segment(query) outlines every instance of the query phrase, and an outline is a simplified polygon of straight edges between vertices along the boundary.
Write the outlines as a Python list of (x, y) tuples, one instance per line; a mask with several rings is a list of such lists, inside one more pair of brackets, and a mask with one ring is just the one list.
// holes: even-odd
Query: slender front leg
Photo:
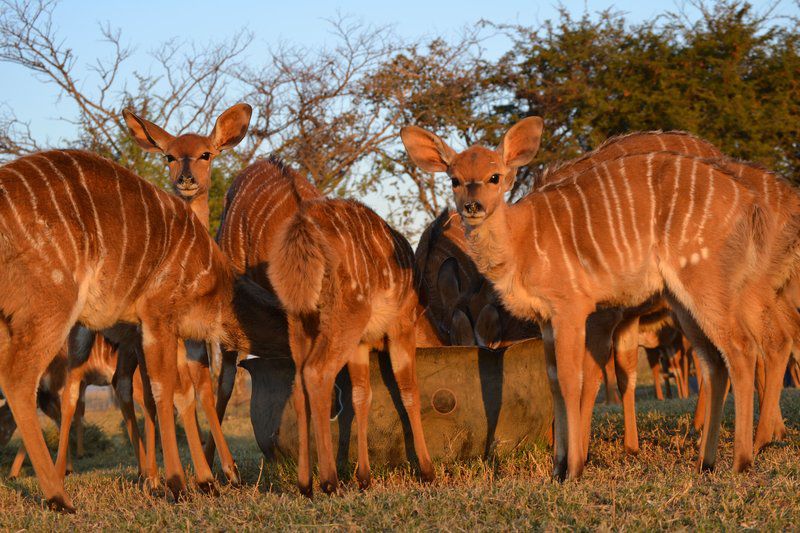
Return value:
[(139, 432), (134, 406), (134, 375), (138, 362), (136, 352), (129, 347), (121, 345), (118, 350), (117, 366), (112, 381), (112, 387), (117, 398), (138, 465), (139, 474), (142, 478), (147, 475), (146, 453), (143, 440)]
[(70, 368), (67, 373), (66, 381), (63, 389), (61, 399), (61, 411), (60, 415), (61, 421), (57, 457), (55, 465), (58, 475), (63, 479), (66, 475), (69, 450), (69, 437), (70, 429), (76, 410), (81, 392), (81, 383), (83, 376), (82, 372), (80, 368)]
[(637, 454), (639, 449), (635, 404), (635, 394), (638, 360), (638, 341), (639, 317), (622, 322), (617, 328), (616, 332), (615, 351), (617, 381), (622, 398), (624, 421), (624, 445), (626, 453)]
[(357, 477), (359, 485), (362, 490), (369, 487), (371, 478), (367, 439), (368, 417), (372, 399), (372, 395), (369, 371), (369, 346), (361, 344), (348, 363), (348, 368), (352, 385), (352, 401), (355, 413), (357, 428), (358, 456)]
[(552, 325), (549, 321), (541, 325), (548, 378), (553, 398), (554, 423), (553, 448), (553, 477), (561, 482), (566, 478), (567, 470), (567, 460), (568, 440), (566, 410), (565, 404), (558, 378), (558, 369), (556, 364), (555, 345)]
[[(208, 423), (212, 437), (218, 448), (222, 469), (227, 478), (232, 485), (238, 485), (240, 481), (239, 473), (221, 429), (220, 420), (215, 409), (213, 392), (211, 384), (211, 377), (206, 354), (206, 344), (186, 340), (187, 362), (190, 375)], [(205, 452), (211, 451), (210, 456), (206, 453), (205, 458), (209, 466), (213, 465), (213, 446), (208, 446), (212, 441), (208, 441)]]
[(152, 393), (156, 405), (162, 449), (164, 459), (166, 483), (175, 498), (180, 498), (186, 491), (185, 477), (181, 464), (177, 446), (173, 408), (175, 384), (177, 373), (177, 354), (176, 350), (178, 339), (167, 327), (165, 323), (148, 323), (143, 321), (142, 325), (144, 356)]
[[(240, 354), (235, 351), (223, 350), (221, 360), (221, 366), (218, 380), (216, 410), (217, 418), (220, 424), (220, 433), (221, 431), (221, 425), (224, 420), (225, 413), (235, 385), (237, 370), (237, 361)], [(205, 446), (204, 450), (208, 464), (213, 464), (214, 453), (216, 448), (214, 439), (209, 439)]]
[(213, 475), (203, 453), (203, 449), (196, 417), (196, 406), (195, 393), (187, 362), (185, 345), (183, 341), (178, 341), (177, 346), (178, 359), (177, 364), (177, 375), (175, 397), (175, 405), (183, 422), (187, 442), (190, 450), (190, 454), (195, 470), (196, 481), (201, 491), (208, 494), (218, 495)]
[(310, 429), (308, 400), (302, 376), (304, 363), (310, 351), (311, 339), (305, 330), (301, 321), (298, 317), (288, 315), (288, 330), (290, 347), (295, 366), (295, 378), (292, 393), (292, 401), (296, 412), (298, 433), (298, 486), (300, 493), (310, 498), (313, 492), (310, 460), (310, 446), (309, 437)]
[(569, 479), (576, 479), (581, 476), (584, 464), (583, 436), (582, 438), (580, 404), (583, 361), (585, 342), (585, 325), (588, 312), (582, 313), (576, 310), (554, 313), (552, 321), (556, 352), (557, 379), (566, 410), (567, 432), (568, 438), (567, 461), (567, 475)]

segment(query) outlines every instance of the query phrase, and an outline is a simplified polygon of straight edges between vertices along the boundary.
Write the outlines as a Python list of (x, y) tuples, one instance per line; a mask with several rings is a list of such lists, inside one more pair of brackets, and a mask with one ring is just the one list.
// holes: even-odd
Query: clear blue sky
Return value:
[[(131, 64), (135, 69), (146, 70), (150, 60), (147, 52), (166, 39), (176, 37), (200, 43), (223, 39), (247, 27), (256, 35), (248, 54), (255, 58), (271, 45), (284, 42), (313, 46), (323, 45), (330, 37), (326, 19), (335, 18), (338, 13), (355, 16), (373, 25), (393, 25), (399, 35), (406, 38), (456, 35), (460, 28), (484, 18), (495, 22), (534, 25), (556, 15), (559, 3), (552, 1), (528, 1), (520, 0), (480, 1), (404, 0), (400, 2), (383, 2), (379, 0), (353, 0), (345, 2), (292, 0), (288, 1), (174, 1), (140, 0), (136, 2), (81, 0), (65, 0), (58, 6), (55, 19), (59, 33), (78, 56), (80, 71), (99, 54), (108, 53), (99, 41), (98, 23), (107, 23), (122, 30), (123, 41), (137, 48)], [(43, 83), (19, 67), (0, 62), (0, 105), (8, 105), (20, 119), (29, 120), (36, 137), (54, 142), (71, 133), (71, 126), (56, 119), (60, 116), (75, 116), (70, 102), (57, 102), (55, 87)], [(655, 3), (639, 0), (566, 0), (560, 3), (577, 16), (585, 10), (593, 12), (612, 7), (627, 14), (630, 20), (636, 22), (646, 20), (666, 10), (677, 9), (678, 2)], [(778, 6), (777, 13), (798, 13), (797, 6), (790, 0), (784, 0)], [(488, 42), (488, 54), (503, 52), (507, 42)]]

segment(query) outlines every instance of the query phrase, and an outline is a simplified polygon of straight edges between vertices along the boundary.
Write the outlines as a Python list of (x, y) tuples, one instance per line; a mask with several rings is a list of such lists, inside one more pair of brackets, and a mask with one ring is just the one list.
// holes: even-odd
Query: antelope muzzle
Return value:
[(174, 186), (176, 191), (180, 196), (191, 197), (195, 195), (199, 189), (199, 184), (195, 177), (190, 173), (183, 173), (177, 179)]
[(462, 206), (461, 213), (466, 223), (471, 224), (478, 223), (484, 219), (486, 215), (486, 211), (483, 205), (477, 201), (467, 201)]

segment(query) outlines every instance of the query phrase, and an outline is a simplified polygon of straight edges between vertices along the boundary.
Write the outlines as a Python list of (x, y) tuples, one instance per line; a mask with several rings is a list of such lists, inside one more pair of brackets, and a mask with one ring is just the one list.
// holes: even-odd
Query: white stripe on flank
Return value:
[(55, 192), (47, 176), (32, 160), (32, 158), (27, 158), (23, 160), (40, 175), (47, 185), (52, 203), (65, 230), (73, 249), (75, 260), (73, 272), (77, 272), (78, 268), (79, 254), (79, 249), (71, 228), (68, 223), (64, 214), (61, 209), (60, 204), (55, 195)]
[[(47, 162), (55, 174), (57, 174), (63, 184), (71, 203), (75, 220), (77, 220), (82, 232), (81, 237), (86, 238), (87, 234), (87, 230), (83, 220), (83, 218), (73, 195), (68, 179), (54, 164), (51, 159), (40, 154), (35, 154), (31, 157), (37, 157), (42, 159)], [(84, 244), (83, 247), (84, 265), (88, 264), (88, 246)]]
[[(574, 247), (576, 255), (580, 264), (582, 265), (585, 270), (590, 270), (590, 264), (583, 255), (578, 244), (574, 222), (574, 217), (572, 207), (567, 197), (559, 187), (556, 191), (563, 200), (567, 211), (570, 223), (570, 231), (572, 243)], [(589, 272), (594, 276), (596, 276), (595, 272)], [(575, 186), (577, 186), (576, 182)]]
[(587, 229), (598, 259), (598, 261), (602, 267), (607, 273), (612, 272), (594, 234), (589, 205), (581, 187), (576, 182), (575, 187), (580, 197), (585, 214)]
[[(386, 263), (387, 252), (380, 243), (375, 237), (375, 232), (371, 230), (367, 232), (369, 234), (369, 238), (375, 251), (375, 258), (380, 258), (380, 260)], [(390, 271), (390, 268), (387, 264), (382, 270), (379, 266), (377, 269), (379, 279), (383, 279), (383, 271)]]
[(396, 266), (389, 264), (388, 258), (392, 256), (393, 250), (391, 244), (393, 240), (385, 224), (380, 224), (379, 227), (387, 243), (390, 247), (386, 254), (387, 260), (387, 265), (388, 281), (390, 289), (394, 284), (394, 275), (393, 271)]
[[(178, 282), (175, 289), (179, 289), (184, 285), (184, 281), (186, 273), (187, 261), (194, 251), (193, 247), (197, 236), (197, 233), (195, 225), (192, 220), (188, 220), (187, 222), (191, 230), (191, 238), (188, 244), (185, 248), (184, 254), (180, 264), (180, 273)], [(175, 294), (177, 290), (172, 293)]]
[(655, 231), (656, 205), (655, 189), (653, 184), (652, 165), (654, 155), (652, 152), (647, 155), (646, 178), (650, 195), (650, 218), (649, 222), (650, 228), (650, 241), (651, 247), (655, 240)]
[[(8, 171), (17, 176), (30, 195), (33, 212), (34, 227), (43, 232), (53, 248), (64, 269), (69, 272), (71, 270), (67, 263), (65, 256), (57, 240), (52, 233), (51, 229), (41, 217), (38, 207), (38, 202), (35, 196), (35, 192), (28, 182), (25, 176), (21, 173), (12, 168), (7, 168)], [(36, 239), (37, 246), (36, 247), (40, 252), (44, 253), (41, 247), (41, 239)], [(48, 188), (50, 187), (48, 182)]]
[(140, 202), (144, 210), (145, 226), (145, 241), (142, 249), (136, 252), (140, 257), (133, 279), (131, 281), (121, 302), (124, 305), (133, 290), (140, 281), (141, 272), (145, 259), (148, 255), (150, 242), (150, 221), (148, 204), (144, 196), (141, 179), (136, 179), (139, 191)]
[(118, 195), (120, 216), (122, 223), (122, 234), (121, 253), (119, 266), (115, 269), (114, 278), (111, 286), (112, 294), (116, 294), (116, 288), (120, 273), (126, 264), (127, 244), (128, 237), (127, 234), (127, 225), (125, 209), (125, 204), (122, 196), (120, 180), (115, 166), (111, 165), (114, 172), (114, 176)]
[(738, 208), (739, 201), (740, 197), (740, 193), (738, 184), (731, 180), (726, 180), (732, 187), (734, 191), (734, 199), (729, 210), (724, 219), (724, 225), (726, 226), (729, 224), (734, 213)]
[(633, 194), (627, 176), (624, 160), (619, 160), (619, 173), (626, 191), (626, 196), (629, 202), (629, 208), (634, 235), (636, 243), (637, 257), (637, 261), (641, 261), (643, 249), (642, 251), (642, 247), (640, 233), (639, 233)]
[(663, 135), (655, 134), (655, 136), (659, 143), (662, 151), (665, 151), (666, 149), (666, 145), (663, 138)]
[(23, 222), (17, 209), (8, 191), (0, 179), (0, 190), (3, 194), (1, 195), (7, 202), (10, 207), (15, 220), (17, 224), (20, 228), (27, 241), (29, 242), (30, 246), (38, 251), (41, 251), (41, 245), (32, 236)]
[(608, 196), (606, 191), (604, 182), (596, 165), (592, 170), (597, 178), (597, 182), (601, 190), (601, 193), (603, 197), (603, 204), (607, 215), (606, 220), (609, 226), (609, 231), (611, 235), (612, 244), (618, 256), (620, 269), (625, 266), (624, 258), (620, 247), (617, 238), (615, 225)]
[(682, 166), (682, 157), (675, 157), (674, 184), (673, 193), (667, 219), (665, 225), (663, 240), (665, 252), (665, 257), (669, 259), (670, 253), (670, 245), (669, 238), (671, 225), (674, 212), (677, 201), (677, 199), (681, 174), (680, 170)]
[(686, 232), (690, 221), (694, 213), (696, 175), (698, 162), (696, 158), (692, 158), (692, 169), (689, 194), (689, 201), (687, 211), (683, 221), (680, 237), (678, 244), (679, 248), (682, 248), (686, 241)]
[(620, 237), (627, 253), (628, 264), (632, 264), (632, 251), (629, 244), (620, 200), (616, 190), (615, 182), (615, 176), (611, 174), (606, 162), (602, 162), (602, 167), (604, 174), (605, 172), (614, 202), (616, 215), (619, 222)]
[[(260, 227), (256, 235), (256, 240), (248, 244), (254, 248), (259, 246), (262, 241), (262, 235), (266, 228), (270, 223), (274, 212), (288, 200), (292, 196), (291, 191), (285, 191), (284, 195), (276, 202), (271, 202), (272, 205), (268, 212), (265, 213)], [(255, 217), (254, 216), (253, 223), (260, 219)]]
[(87, 185), (83, 169), (78, 162), (67, 152), (62, 152), (62, 154), (69, 158), (78, 172), (79, 180), (81, 185), (86, 192), (88, 198), (90, 203), (95, 223), (95, 230), (97, 234), (99, 259), (97, 269), (100, 270), (105, 260), (107, 252), (104, 240), (103, 230), (100, 224), (99, 216), (93, 197), (92, 192)]
[(704, 203), (703, 212), (695, 234), (695, 240), (700, 242), (703, 238), (703, 233), (705, 225), (709, 217), (711, 204), (714, 192), (714, 168), (710, 165), (705, 165), (709, 171), (708, 180), (708, 187), (706, 193), (706, 198)]
[(548, 198), (548, 194), (544, 194), (543, 196), (547, 206), (554, 228), (556, 232), (561, 249), (564, 262), (568, 272), (571, 286), (573, 290), (578, 291), (575, 276), (572, 264), (569, 260), (561, 231), (555, 217)]
[(358, 219), (362, 238), (362, 245), (364, 249), (366, 271), (367, 273), (367, 279), (365, 288), (368, 293), (370, 292), (371, 284), (372, 283), (369, 266), (369, 261), (367, 261), (367, 253), (371, 257), (373, 262), (381, 256), (377, 255), (378, 250), (372, 250), (368, 243), (367, 232), (369, 225), (369, 218), (364, 209), (360, 208), (356, 208), (355, 213)]

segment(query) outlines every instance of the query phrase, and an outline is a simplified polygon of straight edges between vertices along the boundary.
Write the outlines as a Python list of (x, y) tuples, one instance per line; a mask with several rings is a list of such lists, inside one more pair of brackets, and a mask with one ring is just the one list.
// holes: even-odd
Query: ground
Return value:
[[(316, 495), (312, 500), (299, 496), (294, 486), (295, 476), (293, 464), (265, 465), (253, 438), (246, 406), (238, 407), (223, 425), (244, 479), (243, 488), (220, 487), (221, 495), (213, 499), (193, 491), (187, 500), (176, 504), (146, 494), (138, 484), (130, 446), (125, 438), (118, 414), (112, 410), (88, 412), (87, 455), (75, 462), (78, 473), (69, 476), (65, 485), (79, 511), (74, 515), (59, 515), (44, 509), (31, 467), (26, 466), (20, 481), (0, 480), (0, 527), (5, 530), (164, 529), (356, 529), (550, 529), (795, 529), (800, 522), (800, 390), (784, 390), (782, 403), (790, 434), (786, 443), (773, 445), (757, 456), (752, 472), (742, 475), (732, 474), (732, 401), (727, 402), (719, 466), (715, 474), (695, 474), (697, 436), (690, 427), (695, 399), (656, 401), (649, 385), (638, 390), (641, 452), (636, 458), (624, 455), (621, 441), (622, 418), (619, 406), (598, 407), (595, 414), (595, 437), (590, 460), (582, 480), (560, 484), (550, 480), (551, 462), (549, 449), (537, 445), (491, 460), (477, 460), (462, 464), (437, 464), (437, 481), (422, 486), (411, 469), (375, 471), (374, 485), (366, 492), (359, 491), (349, 471), (339, 496)], [(13, 444), (1, 453), (2, 474), (7, 473), (13, 454)], [(54, 428), (50, 428), (47, 439), (54, 441)], [(183, 446), (184, 465), (189, 455)]]

